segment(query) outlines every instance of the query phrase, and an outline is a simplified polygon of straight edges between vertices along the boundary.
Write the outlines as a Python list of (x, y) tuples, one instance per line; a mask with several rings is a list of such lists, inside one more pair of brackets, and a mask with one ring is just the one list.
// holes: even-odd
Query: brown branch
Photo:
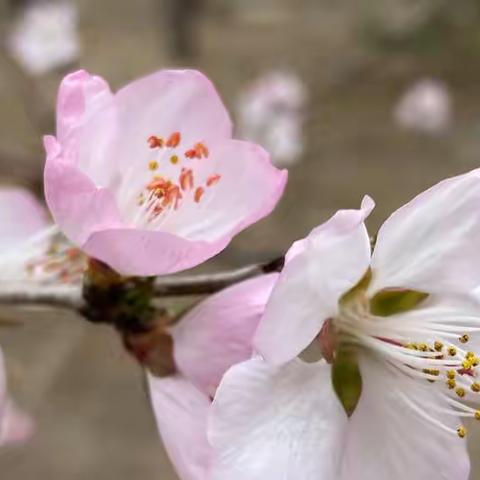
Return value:
[(256, 264), (225, 272), (199, 275), (171, 277), (158, 277), (155, 282), (154, 290), (157, 297), (168, 296), (202, 295), (211, 294), (219, 291), (238, 282), (264, 274), (278, 272), (283, 268), (284, 260), (283, 256), (272, 261)]
[(0, 288), (0, 305), (25, 306), (40, 306), (57, 307), (78, 310), (83, 306), (83, 301), (81, 291), (78, 286), (37, 286), (19, 285), (17, 289), (11, 286), (4, 288)]

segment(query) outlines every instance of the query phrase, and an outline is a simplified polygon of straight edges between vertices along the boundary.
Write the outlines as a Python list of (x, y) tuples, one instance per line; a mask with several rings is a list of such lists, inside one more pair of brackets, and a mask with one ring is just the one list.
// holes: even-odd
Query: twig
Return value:
[[(285, 259), (281, 257), (269, 262), (252, 265), (235, 270), (220, 273), (173, 277), (171, 276), (157, 278), (154, 287), (154, 292), (156, 297), (198, 295), (205, 295), (214, 293), (238, 282), (264, 274), (281, 271)], [(0, 286), (0, 305), (25, 306), (44, 306), (65, 308), (80, 311), (85, 307), (85, 302), (80, 285), (46, 285), (42, 286), (23, 284)]]
[(9, 286), (5, 288), (0, 289), (0, 305), (25, 306), (43, 306), (58, 307), (76, 310), (80, 309), (84, 303), (82, 297), (81, 291), (79, 286), (33, 286), (23, 285), (16, 287)]
[(156, 279), (154, 288), (156, 296), (175, 296), (198, 295), (212, 294), (229, 286), (244, 280), (263, 274), (282, 271), (284, 261), (283, 256), (272, 261), (243, 267), (236, 270), (211, 274), (171, 277), (160, 277)]

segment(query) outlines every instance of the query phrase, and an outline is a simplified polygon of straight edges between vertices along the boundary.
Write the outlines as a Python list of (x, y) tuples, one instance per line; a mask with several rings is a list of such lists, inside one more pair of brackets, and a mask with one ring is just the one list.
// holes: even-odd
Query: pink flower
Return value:
[(252, 357), (252, 339), (268, 298), (278, 274), (271, 274), (243, 282), (227, 289), (207, 299), (191, 310), (171, 332), (174, 338), (174, 355), (179, 373), (172, 377), (158, 378), (148, 375), (152, 404), (154, 409), (158, 427), (168, 453), (179, 475), (182, 480), (203, 480), (208, 478), (212, 452), (207, 440), (207, 419), (211, 406), (211, 399), (225, 371), (235, 364)]
[(105, 81), (80, 70), (66, 77), (60, 87), (57, 111), (57, 137), (45, 137), (47, 156), (45, 171), (45, 186), (47, 202), (55, 220), (68, 238), (88, 254), (103, 261), (122, 274), (141, 275), (167, 274), (192, 267), (212, 257), (226, 247), (234, 235), (271, 212), (283, 192), (288, 174), (272, 167), (267, 153), (258, 146), (232, 139), (230, 119), (213, 86), (201, 73), (193, 71), (161, 71), (131, 83), (113, 95)]
[[(480, 344), (480, 304), (473, 293), (480, 283), (480, 169), (443, 181), (415, 198), (388, 218), (379, 231), (373, 254), (364, 221), (374, 207), (373, 201), (366, 196), (360, 210), (340, 210), (326, 223), (314, 229), (306, 239), (296, 242), (288, 253), (285, 267), (273, 290), (253, 343), (262, 356), (235, 366), (225, 375), (215, 397), (209, 436), (216, 460), (211, 479), (234, 480), (297, 478), (304, 480), (355, 480), (386, 479), (391, 480), (437, 478), (467, 480), (469, 473), (469, 461), (466, 448), (464, 419), (480, 420), (479, 348)], [(315, 338), (327, 360), (307, 364), (297, 357)]]

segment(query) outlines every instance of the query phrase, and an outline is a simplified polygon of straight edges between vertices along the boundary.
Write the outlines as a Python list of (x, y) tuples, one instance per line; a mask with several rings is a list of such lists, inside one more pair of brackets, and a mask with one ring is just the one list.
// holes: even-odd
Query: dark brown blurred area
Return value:
[[(372, 0), (357, 3), (345, 0), (101, 0), (78, 0), (82, 53), (77, 65), (106, 78), (114, 88), (159, 68), (188, 66), (201, 69), (214, 81), (231, 111), (243, 84), (271, 68), (287, 67), (296, 71), (305, 82), (309, 92), (306, 128), (306, 151), (301, 161), (291, 168), (286, 195), (273, 215), (240, 235), (227, 251), (205, 267), (211, 270), (275, 256), (339, 208), (356, 207), (366, 192), (378, 203), (369, 223), (373, 232), (391, 211), (444, 177), (461, 173), (480, 165), (480, 1), (458, 0), (454, 3), (435, 0), (417, 2)], [(175, 479), (160, 444), (144, 390), (141, 372), (124, 351), (115, 333), (104, 327), (92, 326), (69, 313), (22, 311), (22, 325), (0, 331), (0, 342), (6, 353), (12, 387), (20, 403), (31, 411), (38, 421), (37, 436), (26, 447), (0, 451), (1, 480)], [(43, 156), (41, 136), (53, 132), (55, 92), (64, 72), (56, 72), (38, 77), (27, 76), (2, 48), (0, 59), (0, 175), (3, 182), (27, 184), (41, 196)], [(398, 128), (392, 117), (393, 108), (405, 88), (420, 77), (437, 77), (450, 86), (453, 104), (453, 126), (443, 135), (430, 136)], [(0, 2), (1, 32), (7, 32), (13, 2)], [(473, 454), (473, 479), (480, 479), (480, 460)], [(472, 427), (471, 446), (477, 454), (480, 435)], [(412, 11), (412, 3), (422, 4), (422, 11)], [(6, 310), (1, 315), (10, 318), (18, 314)]]

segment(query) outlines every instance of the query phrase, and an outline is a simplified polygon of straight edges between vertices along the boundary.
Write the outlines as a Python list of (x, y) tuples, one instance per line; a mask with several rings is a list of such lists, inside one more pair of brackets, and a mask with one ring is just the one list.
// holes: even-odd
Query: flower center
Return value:
[(210, 159), (210, 151), (206, 144), (200, 140), (192, 145), (183, 146), (181, 132), (173, 132), (167, 137), (152, 135), (147, 139), (147, 146), (153, 155), (146, 166), (149, 176), (148, 180), (137, 194), (136, 199), (137, 209), (134, 220), (135, 226), (151, 229), (157, 229), (171, 213), (189, 205), (191, 208), (205, 201), (211, 189), (221, 180), (221, 176), (216, 172), (205, 173), (206, 169), (202, 163)]
[[(337, 345), (347, 345), (368, 350), (383, 360), (391, 372), (403, 374), (438, 389), (440, 394), (451, 408), (441, 412), (464, 417), (472, 417), (480, 421), (480, 410), (476, 410), (463, 403), (470, 400), (480, 400), (473, 397), (480, 395), (480, 383), (477, 379), (480, 358), (476, 352), (467, 348), (470, 338), (469, 333), (480, 330), (480, 317), (462, 317), (464, 324), (450, 317), (432, 319), (431, 312), (421, 307), (415, 309), (415, 314), (411, 319), (406, 315), (400, 318), (396, 315), (388, 316), (380, 316), (372, 313), (371, 302), (366, 296), (364, 291), (357, 291), (355, 295), (340, 304), (339, 314), (333, 321), (337, 339)], [(421, 405), (413, 397), (405, 395), (405, 401), (419, 413), (448, 431), (452, 432), (451, 428), (439, 423), (430, 413), (436, 407)], [(455, 432), (463, 439), (466, 435), (466, 428), (462, 425)]]

